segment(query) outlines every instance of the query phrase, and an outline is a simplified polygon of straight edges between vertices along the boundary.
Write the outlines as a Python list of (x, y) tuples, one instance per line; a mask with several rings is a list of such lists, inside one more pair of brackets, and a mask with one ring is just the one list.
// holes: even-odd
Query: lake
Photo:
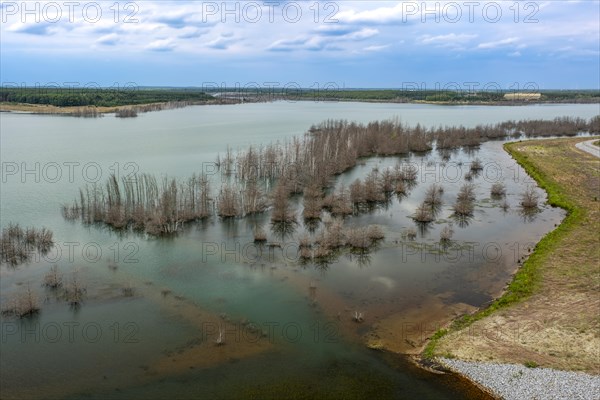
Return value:
[[(375, 168), (382, 170), (404, 161), (419, 167), (419, 181), (406, 197), (392, 199), (386, 206), (346, 219), (347, 226), (380, 225), (387, 236), (376, 251), (361, 257), (344, 253), (326, 265), (301, 264), (297, 257), (297, 239), (306, 232), (301, 223), (290, 233), (267, 231), (272, 247), (259, 247), (253, 244), (253, 230), (260, 226), (269, 229), (269, 214), (221, 222), (217, 217), (187, 226), (173, 238), (156, 238), (63, 219), (60, 205), (71, 203), (85, 184), (103, 184), (111, 172), (123, 176), (141, 172), (184, 179), (197, 172), (210, 174), (214, 191), (223, 181), (213, 162), (230, 147), (235, 150), (303, 135), (312, 125), (331, 118), (362, 122), (398, 118), (408, 124), (429, 127), (493, 123), (513, 119), (550, 119), (560, 116), (590, 118), (600, 113), (598, 105), (539, 105), (508, 107), (349, 103), (279, 102), (220, 106), (200, 106), (142, 114), (138, 118), (120, 119), (110, 115), (95, 119), (8, 113), (0, 113), (0, 154), (2, 161), (1, 228), (13, 223), (52, 229), (56, 245), (54, 251), (14, 268), (3, 265), (0, 269), (0, 300), (3, 304), (28, 285), (36, 292), (42, 310), (34, 318), (14, 319), (1, 316), (0, 384), (3, 398), (275, 398), (290, 397), (467, 399), (487, 397), (453, 376), (431, 374), (415, 367), (407, 357), (446, 321), (482, 306), (500, 294), (521, 260), (541, 237), (559, 224), (565, 214), (544, 204), (536, 215), (523, 215), (518, 208), (520, 194), (533, 183), (497, 142), (483, 143), (477, 151), (453, 151), (450, 160), (442, 160), (436, 151), (400, 157), (370, 158), (338, 177), (336, 185), (347, 185)], [(477, 201), (474, 216), (466, 224), (452, 220), (450, 211), (468, 164), (477, 157), (485, 163), (483, 174), (474, 180)], [(83, 305), (75, 309), (41, 284), (51, 265), (58, 265), (67, 282), (74, 276), (87, 287)], [(432, 182), (444, 186), (443, 203), (436, 222), (418, 230), (415, 240), (406, 240), (407, 229), (417, 227), (411, 217)], [(489, 194), (494, 182), (504, 182), (510, 207), (506, 212)], [(450, 248), (439, 247), (440, 230), (451, 225), (454, 232)], [(352, 320), (358, 311), (365, 317), (361, 324)], [(133, 296), (125, 296), (123, 288), (133, 288)], [(224, 345), (216, 345), (219, 335), (225, 338)], [(293, 201), (300, 210), (301, 198)]]

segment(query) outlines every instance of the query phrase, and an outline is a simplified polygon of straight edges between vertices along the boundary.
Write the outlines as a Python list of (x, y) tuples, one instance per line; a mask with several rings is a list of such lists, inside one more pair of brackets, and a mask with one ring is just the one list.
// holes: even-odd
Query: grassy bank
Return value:
[[(472, 315), (464, 316), (454, 321), (448, 329), (438, 331), (432, 338), (423, 353), (423, 357), (430, 358), (438, 354), (455, 355), (461, 358), (473, 359), (474, 353), (481, 350), (483, 361), (491, 359), (509, 362), (522, 362), (525, 354), (537, 364), (560, 368), (594, 370), (599, 367), (592, 354), (590, 360), (574, 363), (561, 359), (561, 351), (547, 350), (545, 355), (541, 341), (548, 349), (567, 346), (567, 342), (555, 343), (552, 331), (570, 331), (564, 340), (573, 340), (573, 334), (584, 342), (590, 334), (597, 342), (599, 320), (595, 314), (592, 302), (578, 303), (580, 297), (597, 299), (598, 281), (599, 240), (598, 195), (599, 185), (598, 160), (575, 149), (574, 144), (583, 139), (559, 139), (555, 140), (509, 143), (504, 147), (526, 171), (548, 194), (548, 204), (567, 210), (567, 216), (559, 227), (545, 236), (537, 245), (534, 251), (515, 275), (504, 294), (488, 307)], [(500, 344), (480, 335), (471, 327), (479, 322), (478, 328), (500, 327), (506, 329), (506, 320), (521, 326), (534, 320), (545, 321), (538, 329), (548, 334), (536, 344), (535, 338), (529, 338), (526, 345), (518, 343), (520, 338), (503, 337)], [(575, 322), (573, 313), (577, 311), (581, 312)], [(560, 304), (566, 305), (561, 311)]]

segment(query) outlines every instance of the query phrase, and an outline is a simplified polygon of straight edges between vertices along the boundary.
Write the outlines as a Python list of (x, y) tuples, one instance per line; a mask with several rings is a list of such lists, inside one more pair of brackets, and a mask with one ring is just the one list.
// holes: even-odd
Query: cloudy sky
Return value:
[(428, 88), (448, 86), (521, 88), (527, 85), (542, 88), (600, 88), (600, 2), (596, 0), (574, 1), (433, 1), (403, 2), (349, 1), (326, 2), (306, 1), (210, 2), (202, 1), (112, 2), (1, 1), (1, 25), (0, 70), (2, 84), (97, 84), (103, 86), (134, 84), (142, 86), (262, 85), (281, 86), (296, 84), (306, 87), (321, 87), (332, 83), (340, 87), (405, 87), (417, 85)]

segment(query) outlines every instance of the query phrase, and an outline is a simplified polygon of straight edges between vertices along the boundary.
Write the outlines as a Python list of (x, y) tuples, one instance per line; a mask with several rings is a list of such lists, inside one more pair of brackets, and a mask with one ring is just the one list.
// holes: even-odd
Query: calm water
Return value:
[[(34, 319), (14, 320), (3, 318), (0, 386), (4, 398), (163, 398), (169, 394), (175, 398), (288, 397), (293, 394), (321, 395), (332, 391), (332, 397), (473, 398), (478, 395), (451, 378), (430, 375), (415, 369), (401, 357), (366, 349), (364, 343), (375, 331), (387, 346), (401, 352), (405, 337), (415, 341), (415, 330), (385, 335), (381, 327), (397, 327), (398, 315), (408, 323), (443, 320), (450, 309), (471, 310), (486, 303), (501, 290), (522, 254), (562, 219), (562, 212), (544, 206), (534, 218), (521, 217), (517, 208), (519, 195), (530, 182), (497, 142), (484, 144), (477, 153), (457, 152), (444, 164), (435, 153), (419, 156), (370, 159), (340, 177), (337, 184), (347, 184), (376, 167), (381, 170), (401, 160), (413, 162), (420, 168), (420, 182), (405, 198), (393, 200), (388, 207), (347, 219), (346, 225), (381, 224), (387, 236), (380, 249), (364, 259), (342, 255), (328, 266), (298, 265), (293, 243), (305, 231), (301, 225), (287, 238), (269, 231), (270, 240), (283, 243), (283, 250), (264, 248), (259, 259), (251, 234), (256, 225), (268, 225), (269, 215), (223, 223), (216, 218), (186, 227), (185, 232), (172, 239), (153, 239), (134, 234), (117, 234), (105, 228), (64, 221), (59, 206), (73, 200), (83, 184), (98, 180), (101, 184), (112, 171), (124, 175), (137, 171), (185, 178), (195, 172), (213, 173), (213, 160), (228, 147), (243, 149), (250, 144), (263, 144), (303, 134), (310, 126), (328, 118), (343, 118), (362, 122), (397, 117), (406, 123), (430, 126), (462, 124), (468, 126), (511, 119), (552, 118), (565, 115), (589, 118), (599, 113), (598, 105), (567, 105), (508, 107), (449, 107), (385, 104), (281, 102), (268, 104), (196, 107), (145, 114), (135, 119), (82, 119), (54, 116), (0, 114), (0, 153), (2, 160), (1, 227), (11, 222), (52, 228), (57, 245), (54, 253), (17, 268), (0, 268), (0, 298), (3, 303), (27, 283), (37, 292), (43, 311)], [(487, 164), (483, 176), (476, 179), (477, 203), (475, 217), (464, 227), (451, 220), (451, 208), (468, 163), (477, 156)], [(43, 277), (53, 263), (59, 266), (68, 280), (74, 270), (88, 291), (82, 308), (74, 310), (41, 285)], [(444, 203), (438, 220), (409, 243), (401, 235), (414, 224), (410, 217), (433, 181), (444, 185)], [(506, 184), (511, 209), (505, 213), (489, 195), (490, 185), (498, 180)], [(454, 248), (441, 253), (437, 246), (440, 230), (450, 222), (454, 230)], [(366, 316), (363, 325), (351, 322), (351, 314), (359, 309)], [(136, 288), (134, 297), (122, 297), (122, 288), (127, 285)], [(225, 331), (226, 345), (214, 345), (219, 330)], [(416, 335), (425, 337), (437, 327), (433, 324)], [(116, 263), (116, 272), (107, 266)]]

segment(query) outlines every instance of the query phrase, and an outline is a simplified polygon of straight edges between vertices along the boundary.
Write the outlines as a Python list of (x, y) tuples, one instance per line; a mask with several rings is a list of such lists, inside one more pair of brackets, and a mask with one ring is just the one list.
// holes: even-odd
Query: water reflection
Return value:
[(359, 268), (371, 267), (372, 258), (371, 253), (370, 251), (362, 251), (360, 252), (353, 252), (348, 255), (350, 261), (354, 261)]
[(523, 223), (532, 223), (536, 220), (537, 216), (541, 211), (538, 207), (533, 208), (529, 207), (521, 207), (523, 206), (519, 207), (519, 214), (522, 219)]
[[(376, 224), (385, 227), (387, 243), (377, 252), (367, 251), (352, 253), (346, 248), (331, 258), (305, 261), (301, 266), (313, 268), (328, 279), (320, 280), (318, 289), (307, 282), (313, 271), (305, 271), (292, 265), (274, 270), (262, 246), (257, 246), (258, 258), (253, 254), (241, 259), (246, 265), (236, 265), (238, 260), (229, 255), (226, 262), (221, 262), (222, 255), (218, 254), (206, 261), (197, 243), (208, 239), (219, 243), (235, 240), (252, 241), (250, 233), (270, 222), (268, 213), (254, 217), (224, 220), (213, 218), (186, 225), (185, 233), (175, 237), (139, 241), (139, 266), (123, 264), (116, 270), (86, 264), (97, 276), (91, 285), (89, 298), (75, 317), (83, 323), (99, 320), (107, 315), (122, 322), (134, 320), (142, 329), (145, 349), (134, 353), (134, 346), (127, 346), (127, 352), (120, 352), (113, 343), (103, 347), (83, 345), (76, 350), (87, 349), (85, 360), (113, 357), (120, 361), (118, 365), (105, 367), (131, 381), (140, 374), (137, 359), (150, 358), (163, 349), (171, 350), (178, 344), (198, 334), (197, 330), (185, 331), (173, 321), (173, 314), (162, 315), (160, 310), (173, 301), (180, 308), (182, 298), (235, 315), (284, 323), (292, 319), (308, 325), (315, 322), (315, 313), (305, 314), (306, 304), (298, 308), (298, 295), (293, 289), (298, 280), (306, 278), (298, 292), (304, 298), (308, 289), (310, 299), (327, 299), (326, 295), (341, 302), (339, 308), (354, 306), (356, 297), (344, 297), (344, 293), (359, 293), (361, 288), (365, 290), (358, 298), (373, 301), (359, 310), (369, 316), (362, 326), (369, 330), (371, 316), (379, 312), (382, 318), (393, 312), (404, 312), (404, 305), (416, 299), (425, 299), (447, 293), (453, 295), (444, 297), (449, 305), (458, 301), (478, 307), (488, 299), (483, 297), (495, 286), (501, 287), (509, 277), (511, 266), (498, 263), (487, 266), (478, 258), (467, 263), (451, 261), (455, 254), (472, 254), (483, 246), (469, 248), (464, 244), (474, 240), (500, 242), (507, 238), (518, 240), (537, 240), (560, 219), (561, 212), (544, 207), (534, 213), (510, 212), (508, 200), (517, 208), (517, 194), (523, 190), (522, 181), (513, 181), (507, 178), (508, 198), (505, 209), (500, 200), (489, 209), (484, 203), (476, 207), (485, 209), (482, 223), (471, 223), (472, 218), (458, 219), (456, 224), (462, 228), (469, 226), (467, 230), (457, 231), (453, 240), (438, 251), (424, 249), (426, 262), (422, 262), (421, 252), (407, 261), (399, 258), (406, 253), (390, 245), (400, 233), (412, 247), (410, 253), (417, 253), (425, 243), (437, 242), (441, 224), (414, 224), (410, 218), (427, 185), (417, 186), (417, 182), (404, 181), (405, 192), (389, 197), (383, 205), (374, 205), (367, 209), (368, 214), (350, 216), (346, 221), (357, 226)], [(41, 223), (52, 227), (58, 240), (65, 241), (74, 238), (99, 243), (105, 251), (104, 258), (110, 253), (115, 240), (124, 240), (129, 231), (116, 232), (98, 225), (80, 225), (55, 217), (56, 205), (71, 200), (78, 184), (68, 186), (50, 185), (45, 195), (50, 201), (40, 201), (38, 213), (30, 213), (32, 218), (41, 218)], [(85, 376), (101, 373), (105, 366), (101, 365), (89, 370), (69, 370), (70, 362), (59, 368), (54, 367), (54, 359), (44, 353), (57, 347), (46, 346), (41, 353), (38, 346), (6, 346), (1, 362), (16, 374), (1, 377), (3, 385), (28, 368), (27, 362), (35, 357), (42, 364), (31, 375), (34, 379), (33, 387), (41, 387), (70, 373), (73, 387)], [(189, 385), (202, 383), (208, 391), (214, 389), (215, 377), (229, 376), (225, 384), (233, 384), (236, 376), (263, 376), (258, 372), (248, 375), (248, 371), (263, 371), (266, 358), (254, 357), (245, 361), (253, 364), (236, 361), (195, 373), (194, 379), (177, 387), (164, 384), (162, 375), (152, 379), (154, 393), (177, 395)], [(191, 168), (198, 165), (198, 160), (214, 160), (212, 149), (220, 152), (223, 148), (223, 138), (219, 138), (208, 151), (199, 155), (193, 149), (202, 147), (204, 143), (185, 144), (184, 157), (175, 164), (167, 154), (177, 154), (178, 149), (168, 152), (136, 156), (141, 169), (158, 174), (167, 173), (178, 176), (187, 176)], [(483, 144), (478, 154), (473, 148), (460, 151), (437, 151), (444, 162), (451, 159), (459, 165), (469, 166), (470, 158), (477, 154), (486, 162), (497, 162), (506, 168), (522, 170), (502, 151), (501, 145)], [(141, 296), (122, 300), (99, 301), (96, 294), (99, 285), (115, 284), (118, 289), (131, 278), (141, 287), (141, 282), (156, 281), (156, 303), (151, 296), (150, 288)], [(274, 358), (279, 363), (273, 370), (289, 370), (293, 376), (309, 369), (297, 370), (300, 364), (295, 356), (300, 352), (313, 361), (313, 366), (323, 367), (322, 359), (324, 344), (320, 342), (301, 347), (294, 345), (294, 355), (277, 352)], [(19, 206), (18, 199), (25, 197), (36, 199), (36, 185), (21, 185), (18, 190), (2, 192), (3, 206), (8, 218), (29, 223), (28, 209)], [(1, 277), (3, 293), (10, 293), (20, 280), (39, 279), (35, 275), (39, 269), (26, 267)], [(347, 186), (375, 163), (392, 166), (399, 160), (391, 157), (387, 159), (374, 158), (338, 177)], [(23, 117), (44, 120), (44, 137), (51, 137), (54, 143), (68, 143), (72, 140), (63, 136), (70, 131), (62, 127), (63, 123), (71, 124), (74, 120), (63, 120), (60, 128), (52, 131), (54, 119), (43, 117)], [(270, 229), (278, 240), (290, 240), (296, 234), (305, 234), (295, 223), (272, 224)], [(346, 343), (340, 343), (337, 349), (326, 349), (333, 359), (352, 350)], [(287, 117), (281, 126), (274, 126), (272, 135), (278, 138), (285, 132), (292, 131)], [(162, 130), (145, 127), (139, 131), (152, 142), (152, 137), (163, 136)], [(117, 132), (123, 137), (119, 129), (98, 129), (98, 135), (90, 135), (112, 144), (105, 136)], [(43, 159), (29, 141), (18, 145), (28, 149), (28, 157)], [(68, 154), (61, 154), (59, 146), (48, 145), (54, 159), (61, 160), (68, 159)], [(313, 234), (322, 223), (315, 220), (304, 222), (303, 227)], [(47, 321), (52, 320), (54, 303), (44, 308), (40, 316)], [(458, 184), (446, 184), (446, 200), (454, 198)], [(185, 317), (186, 324), (205, 319), (206, 313), (201, 317), (194, 311)], [(485, 188), (486, 182), (479, 180), (478, 197), (489, 196), (489, 187)], [(402, 386), (418, 388), (422, 386), (418, 379), (411, 378)], [(134, 124), (170, 115), (166, 113), (145, 116)], [(411, 155), (399, 158), (422, 166), (419, 156)], [(179, 111), (194, 118), (207, 108)], [(73, 314), (64, 306), (61, 315), (66, 321), (73, 320)], [(95, 393), (100, 393), (96, 381), (83, 388)], [(535, 109), (525, 107), (518, 109), (510, 109), (510, 113), (525, 111), (534, 115)], [(290, 277), (285, 283), (278, 283), (269, 276), (280, 278), (282, 273)], [(132, 398), (133, 391), (123, 386), (122, 398)], [(77, 353), (71, 344), (61, 357)], [(446, 218), (450, 215), (439, 209), (435, 218)], [(112, 164), (115, 153), (108, 149), (105, 153)], [(227, 295), (228, 301), (216, 304), (214, 300)], [(206, 140), (207, 135), (189, 135), (189, 139), (199, 138)], [(94, 154), (80, 154), (81, 158), (96, 159)], [(370, 360), (367, 366), (380, 366), (376, 359)], [(350, 354), (354, 361), (364, 353), (357, 352)], [(119, 149), (125, 154), (144, 154), (124, 149)], [(426, 306), (418, 312), (426, 316), (430, 311)], [(298, 130), (304, 129), (307, 122), (304, 116)], [(245, 129), (232, 129), (250, 138)], [(14, 147), (2, 147), (3, 154), (11, 151)], [(112, 333), (103, 324), (107, 337), (112, 338)], [(297, 103), (288, 115), (296, 115)], [(262, 136), (257, 140), (268, 142), (270, 137)], [(414, 242), (417, 232), (414, 226), (419, 228), (420, 238)], [(264, 118), (260, 118), (260, 129), (264, 129)], [(129, 359), (136, 359), (134, 366), (127, 364)], [(332, 311), (326, 317), (335, 316), (338, 311)], [(181, 131), (176, 128), (173, 135), (181, 135)], [(360, 109), (372, 107), (361, 103)], [(224, 250), (233, 248), (230, 241)], [(226, 110), (243, 110), (242, 106)], [(229, 343), (217, 351), (233, 345)], [(268, 104), (269, 110), (277, 105)], [(18, 132), (16, 124), (11, 130)], [(500, 109), (485, 112), (497, 113)], [(228, 137), (233, 143), (237, 138)], [(373, 352), (365, 353), (371, 358)], [(361, 368), (354, 377), (363, 372)], [(429, 158), (438, 158), (429, 153)], [(348, 255), (340, 258), (339, 253)], [(427, 108), (429, 115), (433, 108)], [(54, 135), (48, 135), (49, 128)], [(67, 146), (69, 153), (74, 150)], [(179, 141), (169, 139), (174, 144)], [(82, 257), (77, 255), (77, 263)], [(227, 121), (234, 118), (221, 118)], [(307, 101), (302, 107), (310, 105)], [(342, 107), (352, 106), (344, 103)]]
[(313, 233), (319, 228), (320, 224), (321, 221), (318, 219), (305, 219), (304, 222), (304, 226), (311, 234)]
[(289, 238), (291, 239), (297, 228), (297, 222), (284, 221), (282, 222), (273, 222), (271, 225), (271, 229), (273, 233), (276, 237), (282, 241), (284, 241)]
[(322, 276), (325, 276), (328, 270), (329, 270), (333, 260), (329, 259), (331, 258), (325, 258), (322, 257), (314, 259), (314, 264), (315, 270), (319, 272)]
[(234, 218), (224, 218), (219, 222), (221, 222), (223, 230), (228, 238), (234, 238), (238, 236), (239, 234), (239, 223), (238, 219)]
[(453, 213), (452, 218), (460, 228), (464, 228), (468, 227), (473, 219), (473, 215), (464, 215), (454, 214)]
[(418, 233), (419, 233), (420, 237), (426, 237), (428, 233), (431, 229), (432, 227), (432, 223), (430, 222), (421, 222), (415, 221)]

